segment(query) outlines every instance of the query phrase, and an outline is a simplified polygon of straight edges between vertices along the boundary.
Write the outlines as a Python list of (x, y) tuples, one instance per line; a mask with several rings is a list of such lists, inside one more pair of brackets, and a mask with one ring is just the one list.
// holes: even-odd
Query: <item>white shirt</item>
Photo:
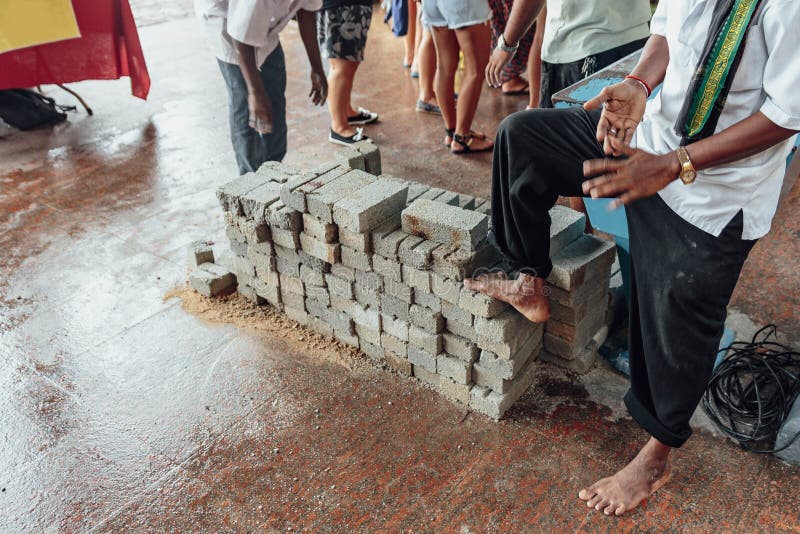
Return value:
[[(800, 0), (765, 0), (748, 34), (745, 49), (716, 129), (717, 133), (760, 111), (778, 126), (792, 130), (800, 129)], [(727, 164), (700, 171), (695, 182), (686, 186), (677, 179), (659, 193), (670, 208), (688, 222), (717, 237), (740, 209), (744, 216), (743, 239), (756, 239), (768, 233), (776, 210), (785, 170), (785, 161), (794, 142), (792, 138), (758, 154)], [(666, 37), (669, 48), (670, 59), (660, 94), (648, 103), (644, 119), (637, 129), (636, 147), (654, 153), (666, 153), (679, 147), (680, 139), (674, 131), (674, 126), (708, 33), (715, 2), (711, 0), (661, 0), (651, 22), (651, 33)]]
[(547, 0), (547, 14), (542, 47), (542, 60), (551, 63), (569, 63), (648, 37), (650, 33), (648, 25), (651, 15), (650, 0)]
[(217, 58), (228, 63), (238, 64), (238, 59), (231, 39), (256, 47), (256, 62), (259, 67), (279, 45), (279, 34), (300, 9), (315, 11), (321, 8), (323, 0), (195, 0), (195, 10), (198, 17), (203, 23), (211, 45)]

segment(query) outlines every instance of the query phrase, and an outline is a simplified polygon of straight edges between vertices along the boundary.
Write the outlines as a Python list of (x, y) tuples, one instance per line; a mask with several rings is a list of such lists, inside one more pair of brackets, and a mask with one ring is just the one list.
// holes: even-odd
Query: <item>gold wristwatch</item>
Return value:
[(697, 172), (693, 166), (688, 153), (684, 147), (679, 147), (676, 151), (681, 167), (679, 177), (683, 184), (688, 185), (694, 182), (697, 176)]

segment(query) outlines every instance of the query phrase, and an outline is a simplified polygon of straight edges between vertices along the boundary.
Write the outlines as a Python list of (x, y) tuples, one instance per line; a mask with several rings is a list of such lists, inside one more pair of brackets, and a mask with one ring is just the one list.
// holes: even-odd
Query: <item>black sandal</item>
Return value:
[(445, 146), (450, 147), (455, 134), (455, 128), (445, 128), (446, 136), (446, 140), (448, 137), (452, 140), (449, 144), (445, 139)]
[(484, 148), (478, 149), (472, 149), (471, 146), (472, 142), (477, 136), (471, 132), (463, 136), (456, 134), (453, 135), (453, 142), (457, 143), (463, 147), (462, 150), (454, 150), (451, 144), (451, 152), (455, 154), (474, 153), (490, 151), (494, 149), (494, 143)]

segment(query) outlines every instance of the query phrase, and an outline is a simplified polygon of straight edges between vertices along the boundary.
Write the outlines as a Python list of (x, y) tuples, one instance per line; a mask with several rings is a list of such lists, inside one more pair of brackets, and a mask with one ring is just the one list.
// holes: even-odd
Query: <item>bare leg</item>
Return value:
[(354, 77), (360, 63), (334, 58), (330, 58), (330, 71), (328, 77), (328, 104), (331, 117), (331, 127), (334, 132), (344, 136), (351, 136), (355, 134), (355, 129), (348, 122), (348, 117), (355, 114), (350, 103), (350, 98), (352, 90)]
[(669, 455), (672, 449), (651, 437), (635, 458), (628, 465), (611, 477), (603, 479), (584, 489), (579, 492), (579, 498), (587, 502), (587, 506), (603, 512), (607, 515), (615, 515), (619, 516), (633, 509), (665, 484), (670, 478), (670, 467)]
[[(484, 24), (479, 24), (455, 30), (457, 41), (464, 55), (465, 70), (460, 90), (457, 107), (456, 134), (466, 136), (472, 131), (472, 125), (484, 83), (484, 74), (489, 58), (491, 35), (488, 25)], [(476, 136), (471, 146), (471, 150), (481, 150), (493, 146), (493, 141)]]
[(409, 3), (414, 3), (414, 18), (411, 17), (411, 8), (409, 8), (409, 24), (414, 25), (415, 29), (414, 58), (410, 68), (411, 72), (419, 72), (420, 52), (420, 48), (423, 36), (424, 36), (424, 28), (421, 19), (421, 13), (419, 8), (420, 4), (413, 0)]
[(430, 32), (422, 30), (422, 37), (417, 56), (417, 61), (419, 76), (419, 100), (431, 104), (436, 104), (436, 94), (434, 90), (434, 80), (436, 69), (436, 53)]
[(502, 273), (495, 272), (464, 280), (464, 286), (468, 289), (482, 293), (510, 304), (533, 323), (544, 323), (550, 318), (550, 308), (545, 286), (545, 279), (522, 273), (514, 280), (509, 279)]
[(528, 60), (527, 71), (530, 87), (528, 109), (533, 109), (538, 108), (541, 94), (541, 52), (545, 28), (546, 14), (546, 7), (543, 7), (536, 21), (536, 26), (534, 38)]
[(440, 108), (446, 129), (456, 129), (456, 104), (453, 98), (455, 78), (459, 60), (459, 44), (454, 31), (443, 27), (433, 27), (431, 31), (435, 49), (436, 61), (436, 72), (434, 78), (434, 88), (438, 104)]
[(417, 42), (417, 26), (415, 22), (417, 18), (417, 4), (415, 0), (408, 1), (408, 31), (404, 38), (405, 52), (403, 64), (404, 67), (413, 67), (413, 63), (415, 62), (415, 53)]

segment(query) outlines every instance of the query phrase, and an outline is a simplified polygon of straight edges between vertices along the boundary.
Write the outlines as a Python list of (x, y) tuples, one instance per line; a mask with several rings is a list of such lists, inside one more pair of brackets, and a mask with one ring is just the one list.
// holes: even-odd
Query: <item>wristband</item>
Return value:
[(515, 53), (519, 47), (519, 42), (513, 46), (509, 45), (506, 41), (503, 33), (501, 33), (498, 39), (497, 47), (504, 51), (508, 53)]
[(652, 90), (648, 83), (644, 80), (636, 76), (632, 75), (628, 75), (624, 78), (633, 80), (637, 82), (645, 89), (646, 95), (649, 98), (652, 94)]

